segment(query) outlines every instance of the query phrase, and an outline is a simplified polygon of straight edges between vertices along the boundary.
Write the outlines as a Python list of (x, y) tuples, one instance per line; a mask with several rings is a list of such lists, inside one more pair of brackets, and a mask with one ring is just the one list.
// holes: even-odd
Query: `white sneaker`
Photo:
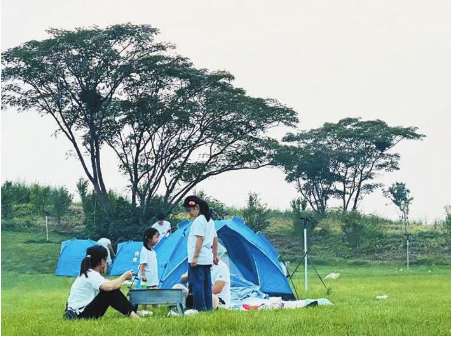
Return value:
[(194, 315), (198, 314), (198, 310), (192, 309), (188, 309), (190, 310), (185, 311), (185, 315)]
[(173, 310), (171, 310), (170, 312), (169, 310), (168, 317), (173, 317), (182, 316), (181, 314)]
[(137, 313), (140, 317), (144, 317), (148, 316), (153, 315), (153, 312), (152, 311), (144, 310), (139, 310), (141, 311), (137, 311)]

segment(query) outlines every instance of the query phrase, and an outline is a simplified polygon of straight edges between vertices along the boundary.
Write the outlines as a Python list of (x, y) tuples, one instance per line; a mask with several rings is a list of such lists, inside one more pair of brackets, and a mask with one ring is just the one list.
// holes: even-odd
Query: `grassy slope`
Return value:
[[(391, 222), (380, 219), (375, 220), (375, 226), (379, 226), (383, 237), (373, 239), (364, 243), (360, 249), (356, 252), (343, 241), (343, 233), (341, 229), (341, 223), (339, 219), (327, 218), (322, 220), (316, 229), (314, 238), (309, 240), (309, 253), (314, 257), (317, 264), (343, 263), (354, 264), (382, 264), (386, 263), (397, 264), (400, 268), (405, 262), (405, 238), (401, 233), (402, 224), (395, 222)], [(411, 264), (425, 265), (429, 266), (438, 265), (444, 265), (451, 266), (451, 247), (447, 247), (447, 242), (441, 230), (430, 225), (418, 224), (410, 224), (408, 229), (411, 233), (410, 256)], [(283, 260), (294, 261), (303, 256), (303, 247), (301, 235), (296, 235), (292, 228), (292, 221), (290, 217), (276, 216), (272, 215), (271, 224), (265, 231), (266, 236), (276, 246)]]
[[(53, 275), (60, 244), (24, 243), (29, 240), (36, 240), (32, 234), (22, 233), (2, 232), (2, 335), (9, 335), (287, 335), (445, 335), (451, 333), (451, 297), (449, 293), (451, 271), (444, 267), (429, 268), (418, 267), (408, 272), (398, 272), (396, 266), (363, 266), (353, 267), (345, 265), (319, 266), (320, 273), (339, 272), (343, 275), (338, 281), (331, 281), (332, 293), (328, 298), (336, 305), (329, 307), (258, 312), (234, 312), (222, 311), (188, 317), (166, 317), (167, 309), (163, 307), (156, 310), (154, 316), (138, 322), (123, 317), (110, 309), (105, 318), (99, 321), (88, 321), (66, 322), (61, 317), (73, 278), (58, 278)], [(314, 275), (310, 275), (311, 287), (308, 294), (302, 293), (301, 297), (318, 298), (326, 295), (323, 287)], [(375, 301), (375, 295), (388, 294), (388, 301)], [(297, 287), (301, 290), (302, 274), (297, 274), (296, 281)], [(63, 239), (54, 237), (55, 241)]]

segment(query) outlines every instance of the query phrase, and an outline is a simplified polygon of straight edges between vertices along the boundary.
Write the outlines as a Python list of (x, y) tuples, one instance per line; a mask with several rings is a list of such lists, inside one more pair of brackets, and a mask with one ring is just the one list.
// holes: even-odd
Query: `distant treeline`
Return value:
[(38, 216), (42, 217), (47, 215), (51, 215), (60, 223), (63, 216), (67, 213), (72, 201), (72, 196), (64, 186), (56, 187), (46, 185), (32, 184), (28, 184), (21, 182), (16, 182), (6, 181), (1, 188), (1, 219), (25, 218), (23, 225), (27, 227), (31, 226), (33, 221), (33, 216)]

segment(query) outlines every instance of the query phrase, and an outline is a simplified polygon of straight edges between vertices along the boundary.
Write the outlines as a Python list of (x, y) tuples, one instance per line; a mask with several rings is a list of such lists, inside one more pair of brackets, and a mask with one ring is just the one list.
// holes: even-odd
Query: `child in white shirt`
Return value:
[[(149, 228), (144, 231), (143, 238), (143, 246), (141, 250), (140, 259), (139, 276), (141, 280), (141, 288), (143, 288), (143, 283), (146, 282), (146, 288), (153, 289), (157, 289), (159, 284), (158, 271), (158, 265), (156, 253), (153, 248), (158, 242), (160, 234), (158, 230), (154, 228)], [(147, 311), (147, 305), (142, 305), (143, 310), (137, 314), (146, 315), (151, 313)]]
[(159, 283), (158, 272), (158, 265), (156, 253), (153, 248), (158, 242), (160, 234), (155, 228), (150, 228), (145, 230), (143, 237), (143, 246), (141, 250), (140, 257), (140, 277), (142, 282), (146, 282), (148, 288), (158, 288)]

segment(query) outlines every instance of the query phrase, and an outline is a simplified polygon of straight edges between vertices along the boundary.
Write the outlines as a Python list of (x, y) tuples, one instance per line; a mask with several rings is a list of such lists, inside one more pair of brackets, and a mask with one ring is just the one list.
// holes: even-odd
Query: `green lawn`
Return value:
[[(341, 272), (340, 280), (330, 281), (333, 293), (327, 297), (335, 304), (330, 307), (320, 307), (304, 309), (290, 309), (271, 311), (238, 312), (220, 311), (185, 317), (167, 317), (167, 307), (156, 308), (154, 316), (137, 321), (122, 317), (110, 309), (105, 317), (98, 321), (63, 321), (62, 315), (66, 299), (73, 279), (56, 277), (51, 274), (54, 270), (59, 250), (59, 244), (33, 243), (24, 243), (32, 238), (32, 234), (2, 232), (1, 326), (3, 335), (447, 335), (451, 334), (451, 271), (449, 267), (415, 267), (408, 271), (397, 272), (396, 266), (319, 266), (320, 273)], [(318, 279), (312, 274), (310, 278), (311, 288), (307, 294), (309, 298), (326, 297), (325, 291)], [(301, 291), (303, 275), (299, 273), (295, 279)], [(377, 301), (375, 297), (382, 294), (389, 295), (387, 300)], [(63, 238), (53, 238), (54, 242)], [(302, 291), (303, 299), (307, 295)]]

